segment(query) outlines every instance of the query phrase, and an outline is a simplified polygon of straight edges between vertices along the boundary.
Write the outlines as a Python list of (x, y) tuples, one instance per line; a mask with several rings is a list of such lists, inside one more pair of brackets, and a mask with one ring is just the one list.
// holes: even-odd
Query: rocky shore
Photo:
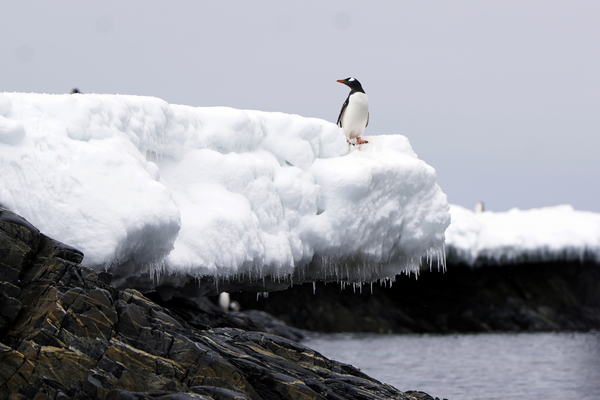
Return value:
[(110, 275), (98, 273), (80, 264), (84, 254), (42, 234), (24, 219), (0, 207), (0, 400), (41, 399), (353, 399), (434, 399), (423, 392), (403, 392), (370, 378), (355, 367), (330, 360), (295, 341), (302, 333), (260, 312), (223, 313), (208, 301), (171, 300), (170, 305), (177, 313), (159, 305), (135, 290), (116, 290), (110, 286)]
[(83, 253), (45, 236), (20, 216), (0, 207), (0, 399), (422, 399), (434, 399), (425, 393), (399, 390), (370, 378), (355, 367), (330, 360), (297, 342), (305, 336), (305, 331), (407, 333), (582, 331), (600, 329), (600, 268), (597, 264), (557, 263), (473, 268), (451, 263), (445, 273), (424, 271), (418, 277), (398, 276), (391, 286), (378, 284), (358, 286), (320, 283), (297, 285), (285, 290), (258, 297), (256, 293), (231, 293), (231, 297), (242, 305), (243, 311), (225, 313), (215, 305), (216, 298), (187, 298), (176, 295), (165, 301), (156, 293), (143, 294), (133, 289), (118, 290), (112, 287), (110, 274), (98, 273), (82, 265)]
[(446, 273), (425, 270), (417, 277), (400, 275), (392, 285), (381, 286), (377, 283), (364, 285), (360, 288), (346, 285), (343, 289), (337, 283), (296, 285), (284, 291), (269, 293), (268, 297), (258, 297), (250, 293), (236, 293), (231, 296), (244, 307), (265, 311), (282, 320), (288, 325), (312, 331), (327, 332), (429, 333), (579, 331), (600, 330), (600, 266), (592, 263), (537, 263), (505, 266), (486, 266), (473, 269), (465, 265), (449, 264)]

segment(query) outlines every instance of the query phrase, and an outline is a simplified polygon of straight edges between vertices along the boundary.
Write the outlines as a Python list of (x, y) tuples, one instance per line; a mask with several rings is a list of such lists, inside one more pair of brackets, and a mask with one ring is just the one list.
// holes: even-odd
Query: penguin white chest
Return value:
[(347, 106), (342, 117), (341, 122), (344, 132), (348, 139), (353, 139), (362, 135), (366, 126), (369, 114), (368, 107), (368, 99), (365, 93), (357, 92), (349, 96)]

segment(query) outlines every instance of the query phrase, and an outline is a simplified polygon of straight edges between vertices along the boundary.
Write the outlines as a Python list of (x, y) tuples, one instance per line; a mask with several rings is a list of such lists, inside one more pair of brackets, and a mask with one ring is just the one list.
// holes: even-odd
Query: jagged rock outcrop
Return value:
[(190, 316), (185, 319), (156, 304), (133, 289), (118, 291), (109, 286), (109, 277), (79, 264), (83, 257), (81, 252), (45, 236), (19, 216), (0, 207), (0, 399), (241, 399), (432, 399), (428, 395), (418, 392), (404, 393), (368, 377), (355, 367), (327, 359), (318, 353), (291, 340), (268, 333), (226, 327), (228, 319), (233, 326), (258, 325), (264, 316), (248, 314), (217, 317), (219, 327), (210, 327), (214, 319)]
[(245, 307), (263, 310), (281, 319), (289, 325), (308, 330), (326, 332), (433, 333), (478, 332), (493, 332), (587, 331), (600, 328), (600, 266), (592, 263), (546, 263), (538, 264), (481, 267), (473, 269), (463, 265), (449, 265), (446, 273), (423, 271), (419, 277), (398, 276), (392, 285), (381, 286), (377, 283), (354, 289), (351, 285), (342, 290), (339, 284), (316, 284), (316, 292), (311, 284), (297, 285), (283, 292), (271, 292), (268, 298), (259, 298), (249, 293), (236, 293), (231, 296)]

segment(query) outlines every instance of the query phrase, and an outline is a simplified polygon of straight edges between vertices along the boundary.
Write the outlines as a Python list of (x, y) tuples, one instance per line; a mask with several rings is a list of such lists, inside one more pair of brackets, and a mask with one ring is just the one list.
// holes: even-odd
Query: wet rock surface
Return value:
[(267, 298), (257, 298), (254, 294), (236, 293), (231, 296), (245, 308), (254, 308), (268, 312), (289, 325), (308, 330), (324, 332), (433, 333), (474, 332), (499, 332), (586, 331), (600, 328), (600, 265), (554, 263), (483, 267), (475, 269), (460, 265), (449, 265), (446, 273), (423, 271), (418, 278), (399, 275), (393, 285), (381, 286), (377, 283), (355, 288), (351, 285), (341, 289), (338, 283), (296, 285), (284, 292), (271, 292)]
[(135, 290), (116, 290), (109, 286), (110, 277), (80, 265), (84, 254), (45, 236), (19, 216), (0, 207), (0, 399), (314, 399), (433, 399), (422, 392), (404, 393), (370, 378), (355, 367), (327, 359), (318, 353), (294, 341), (268, 332), (280, 333), (297, 340), (302, 332), (287, 327), (262, 313), (223, 313), (208, 303), (172, 299), (169, 304), (176, 312), (164, 308)]

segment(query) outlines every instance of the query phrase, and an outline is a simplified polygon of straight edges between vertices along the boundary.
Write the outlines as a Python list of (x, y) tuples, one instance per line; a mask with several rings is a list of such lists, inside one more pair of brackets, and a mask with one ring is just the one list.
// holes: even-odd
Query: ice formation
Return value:
[(329, 279), (364, 281), (393, 277), (400, 272), (418, 269), (421, 258), (442, 255), (445, 231), (451, 218), (446, 197), (435, 182), (435, 170), (417, 158), (404, 135), (371, 136), (369, 145), (349, 146), (339, 128), (331, 122), (289, 114), (240, 110), (222, 107), (202, 108), (170, 104), (152, 97), (109, 95), (59, 95), (0, 93), (0, 204), (25, 217), (47, 235), (84, 251), (84, 264), (100, 270), (107, 269), (125, 279), (149, 277), (155, 284), (187, 277), (247, 277), (251, 279), (298, 280)]
[(527, 210), (512, 209), (506, 212), (494, 212), (488, 211), (477, 213), (457, 205), (451, 205), (452, 222), (446, 233), (446, 239), (449, 261), (453, 263), (461, 262), (472, 266), (496, 264), (509, 264), (533, 262), (572, 261), (591, 261), (600, 263), (600, 213), (573, 210), (571, 205), (564, 205)]

